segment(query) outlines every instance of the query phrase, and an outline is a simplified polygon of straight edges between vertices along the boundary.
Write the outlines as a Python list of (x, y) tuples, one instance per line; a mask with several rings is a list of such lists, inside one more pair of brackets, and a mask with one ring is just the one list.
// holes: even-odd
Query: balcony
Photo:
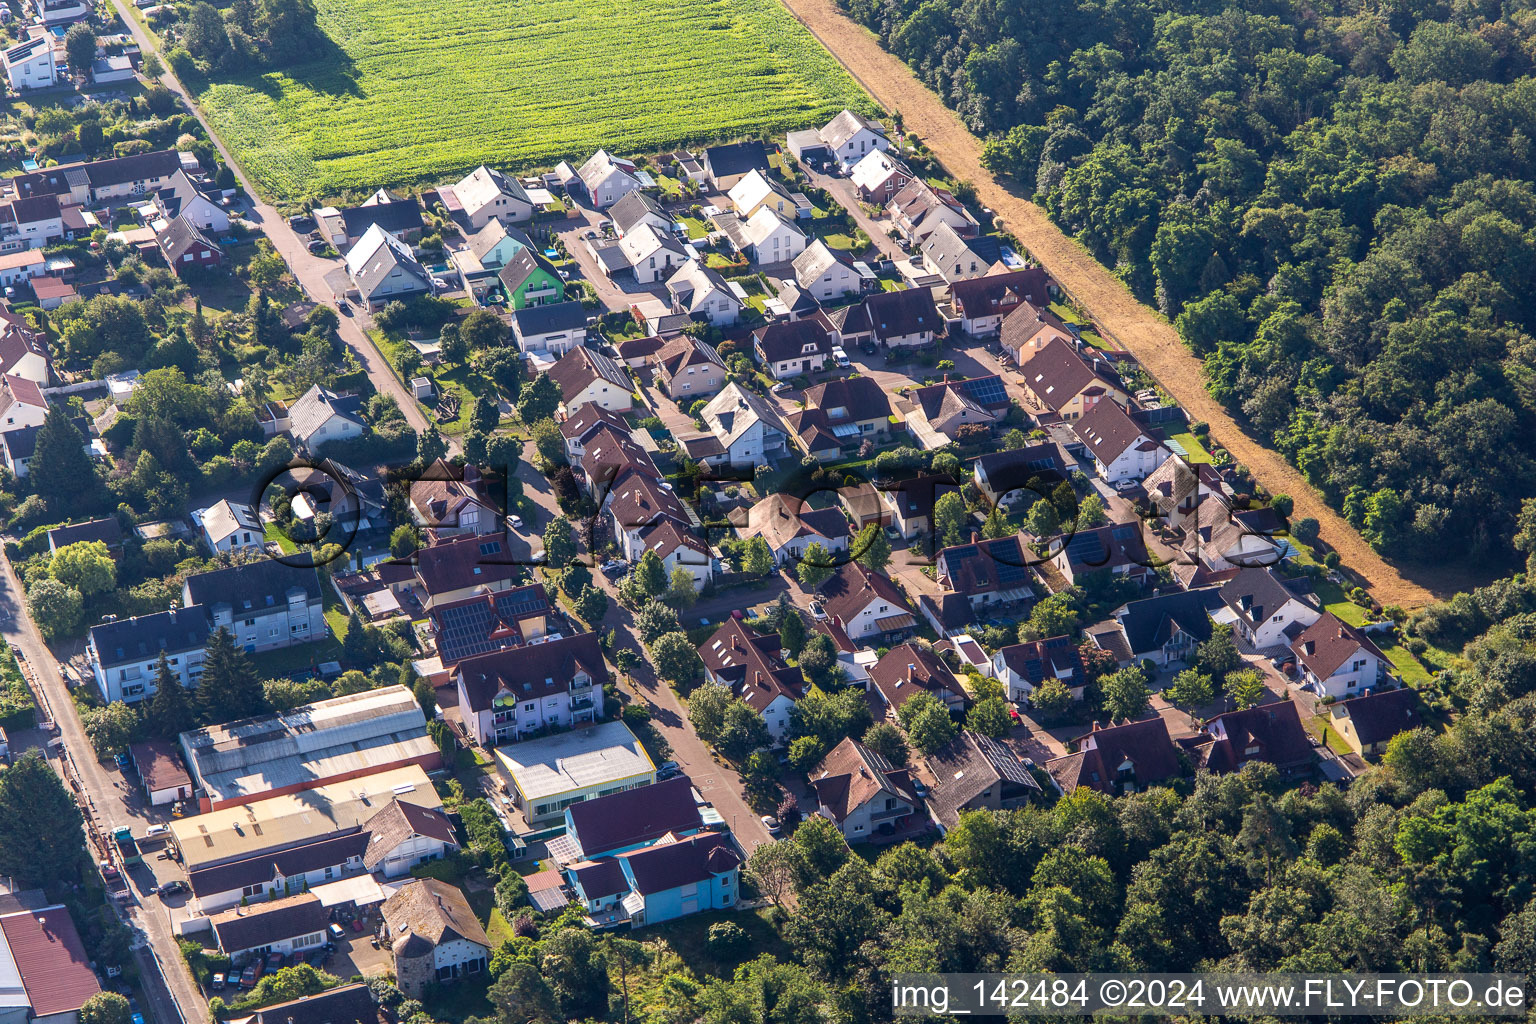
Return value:
[(572, 698), (570, 705), (571, 712), (575, 713), (591, 709), (594, 705), (594, 699), (590, 696)]
[(508, 711), (495, 713), (492, 720), (493, 726), (498, 729), (510, 725), (516, 725), (517, 717), (515, 712)]
[(912, 809), (903, 805), (898, 805), (897, 807), (873, 812), (870, 817), (872, 822), (879, 822), (911, 813)]

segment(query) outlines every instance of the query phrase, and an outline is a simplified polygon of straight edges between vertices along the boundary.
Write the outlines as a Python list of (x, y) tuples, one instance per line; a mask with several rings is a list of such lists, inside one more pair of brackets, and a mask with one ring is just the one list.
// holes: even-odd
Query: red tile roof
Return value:
[(35, 1018), (78, 1010), (90, 997), (100, 992), (100, 986), (87, 958), (80, 938), (68, 910), (59, 904), (42, 910), (17, 913), (0, 919), (0, 928), (18, 969)]

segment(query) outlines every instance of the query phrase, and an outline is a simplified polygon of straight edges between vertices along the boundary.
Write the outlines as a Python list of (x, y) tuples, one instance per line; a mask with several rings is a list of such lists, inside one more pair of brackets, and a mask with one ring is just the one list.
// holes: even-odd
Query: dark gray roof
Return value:
[(217, 253), (223, 254), (218, 246), (184, 216), (177, 216), (157, 239), (168, 263), (174, 264), (186, 253), (194, 248), (205, 248)]
[(703, 159), (714, 177), (745, 174), (755, 169), (767, 172), (769, 168), (768, 156), (762, 141), (751, 140), (737, 143), (706, 148)]
[(530, 307), (515, 311), (512, 315), (517, 332), (524, 336), (533, 336), (585, 327), (588, 319), (587, 311), (579, 301), (567, 301), (546, 305)]
[(323, 932), (329, 922), (329, 911), (319, 898), (310, 892), (278, 900), (269, 905), (259, 901), (249, 907), (232, 910), (214, 916), (212, 923), (221, 949), (230, 954), (271, 944), (283, 940)]
[(256, 1024), (377, 1024), (378, 1010), (368, 985), (359, 983), (338, 987), (318, 994), (265, 1007), (256, 1011)]
[(559, 271), (542, 254), (536, 253), (532, 247), (525, 247), (518, 250), (507, 262), (497, 275), (506, 291), (509, 300), (513, 291), (520, 287), (539, 269), (546, 271), (556, 282), (560, 281)]
[(863, 303), (877, 340), (929, 331), (942, 331), (944, 323), (935, 306), (931, 291), (925, 287), (892, 292), (884, 292), (869, 296)]
[(1221, 586), (1220, 593), (1223, 602), (1240, 618), (1250, 626), (1258, 626), (1279, 610), (1290, 600), (1297, 597), (1270, 569), (1251, 567), (1240, 570), (1238, 574)]
[(621, 234), (642, 221), (648, 215), (653, 215), (669, 220), (673, 220), (660, 206), (657, 202), (639, 189), (635, 189), (620, 198), (609, 210), (610, 216)]
[(1123, 614), (1118, 614), (1132, 653), (1140, 655), (1159, 647), (1169, 638), (1175, 625), (1201, 642), (1209, 639), (1211, 632), (1210, 611), (1219, 606), (1221, 601), (1219, 588), (1209, 587), (1195, 590), (1175, 592), (1132, 602), (1124, 606)]
[(235, 612), (258, 612), (288, 604), (287, 592), (296, 587), (303, 591), (308, 600), (318, 600), (323, 596), (318, 569), (287, 565), (275, 560), (260, 560), (189, 576), (185, 584), (194, 604), (204, 604), (212, 608), (228, 606)]
[(100, 541), (111, 547), (122, 543), (122, 531), (121, 526), (115, 517), (105, 517), (59, 527), (49, 531), (47, 537), (55, 549), (79, 542)]
[(218, 196), (217, 191), (208, 181), (192, 179), (184, 170), (179, 170), (172, 177), (168, 186), (156, 193), (160, 203), (167, 216), (174, 217), (179, 216), (186, 205), (201, 196), (217, 203)]
[(424, 225), (419, 202), (413, 197), (408, 199), (344, 209), (341, 214), (349, 238), (360, 238), (374, 223), (394, 235), (422, 229)]
[(207, 609), (199, 603), (188, 607), (168, 610), (145, 616), (131, 617), (93, 626), (90, 631), (91, 642), (103, 668), (154, 660), (163, 651), (169, 655), (179, 655), (206, 647), (212, 623)]
[(694, 883), (706, 881), (713, 875), (724, 874), (740, 867), (742, 860), (730, 833), (705, 833), (671, 844), (654, 846), (625, 856), (636, 891), (644, 895), (654, 895)]

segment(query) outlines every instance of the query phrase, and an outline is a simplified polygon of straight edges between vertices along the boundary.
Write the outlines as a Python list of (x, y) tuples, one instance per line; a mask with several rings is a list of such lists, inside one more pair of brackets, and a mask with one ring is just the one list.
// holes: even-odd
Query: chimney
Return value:
[(907, 681), (910, 682), (914, 681), (916, 667), (915, 663), (909, 663), (907, 666)]

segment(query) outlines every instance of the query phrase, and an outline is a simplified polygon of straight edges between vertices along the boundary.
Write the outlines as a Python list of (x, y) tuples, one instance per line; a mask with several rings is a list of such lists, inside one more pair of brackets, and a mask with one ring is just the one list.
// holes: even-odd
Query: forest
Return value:
[(1208, 388), (1258, 436), (1279, 448), (1379, 550), (1394, 556), (1512, 559), (1511, 540), (1523, 500), (1536, 492), (1530, 437), (1536, 400), (1536, 198), (1530, 151), (1536, 132), (1536, 12), (1528, 2), (1394, 3), (1180, 0), (1044, 3), (1033, 0), (839, 0), (986, 139), (985, 164), (1037, 200), (1141, 298), (1160, 307), (1205, 365)]

